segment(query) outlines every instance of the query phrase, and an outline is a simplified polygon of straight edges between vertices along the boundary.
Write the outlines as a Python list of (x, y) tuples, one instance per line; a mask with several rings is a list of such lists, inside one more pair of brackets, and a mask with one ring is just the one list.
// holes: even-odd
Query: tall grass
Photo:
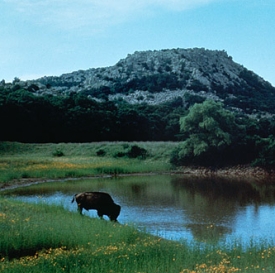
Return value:
[[(151, 172), (167, 171), (171, 168), (169, 161), (171, 151), (176, 144), (167, 142), (156, 143), (91, 143), (77, 144), (73, 143), (47, 144), (27, 144), (2, 142), (0, 145), (0, 182), (8, 182), (15, 179), (30, 178), (60, 178), (73, 177), (90, 176), (104, 174), (110, 174), (114, 175), (124, 173)], [(117, 157), (116, 154), (122, 154), (132, 145), (137, 145), (148, 152), (148, 157), (145, 159), (122, 157)], [(99, 156), (97, 151), (104, 151), (104, 156)]]
[(34, 205), (8, 199), (0, 199), (0, 223), (1, 227), (0, 248), (0, 272), (6, 272), (105, 272), (179, 272), (183, 273), (204, 272), (274, 272), (275, 248), (264, 245), (253, 245), (245, 249), (238, 245), (234, 247), (208, 245), (204, 247), (196, 243), (191, 244), (171, 242), (139, 231), (134, 227), (97, 219), (92, 219), (75, 213), (69, 212), (58, 206), (51, 206), (43, 204)]

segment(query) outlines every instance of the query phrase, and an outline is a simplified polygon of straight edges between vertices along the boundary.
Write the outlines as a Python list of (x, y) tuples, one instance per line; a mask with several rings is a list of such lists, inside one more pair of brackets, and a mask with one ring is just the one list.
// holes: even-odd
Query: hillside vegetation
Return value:
[(202, 49), (174, 49), (170, 50), (136, 52), (111, 67), (92, 69), (65, 74), (58, 77), (45, 77), (35, 80), (25, 81), (15, 78), (13, 83), (7, 83), (3, 80), (0, 85), (0, 114), (1, 130), (0, 141), (13, 141), (43, 143), (50, 142), (139, 141), (176, 141), (181, 143), (172, 153), (171, 162), (177, 165), (185, 164), (218, 166), (232, 164), (255, 164), (270, 168), (274, 167), (275, 141), (275, 88), (251, 71), (236, 63), (232, 59), (225, 51), (214, 51)]

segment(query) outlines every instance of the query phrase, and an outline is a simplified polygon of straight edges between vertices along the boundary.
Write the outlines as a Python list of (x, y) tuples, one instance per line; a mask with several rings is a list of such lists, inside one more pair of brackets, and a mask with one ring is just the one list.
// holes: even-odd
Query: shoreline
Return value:
[(0, 191), (3, 191), (20, 187), (24, 187), (36, 184), (55, 182), (62, 181), (69, 181), (81, 179), (111, 178), (115, 176), (120, 177), (140, 175), (159, 175), (163, 174), (178, 175), (184, 175), (200, 177), (206, 178), (207, 177), (228, 179), (239, 180), (248, 180), (252, 182), (263, 183), (275, 183), (275, 168), (268, 171), (262, 168), (258, 167), (243, 166), (227, 167), (218, 169), (201, 167), (190, 167), (182, 166), (175, 170), (159, 172), (138, 173), (134, 173), (110, 175), (98, 175), (78, 177), (56, 178), (57, 179), (45, 178), (24, 178), (20, 179), (12, 180), (8, 182), (4, 182), (0, 184)]
[(267, 182), (267, 179), (271, 183), (275, 183), (275, 169), (266, 170), (266, 169), (259, 167), (255, 167), (239, 165), (238, 166), (230, 167), (219, 168), (215, 169), (216, 168), (194, 167), (182, 167), (183, 174), (188, 174), (194, 176), (209, 177), (224, 178), (238, 180), (243, 180), (245, 179), (250, 180), (253, 182)]

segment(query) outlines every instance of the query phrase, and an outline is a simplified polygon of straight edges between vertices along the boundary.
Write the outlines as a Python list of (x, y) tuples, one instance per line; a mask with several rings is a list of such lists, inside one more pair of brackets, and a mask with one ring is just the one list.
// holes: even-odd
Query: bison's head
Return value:
[(116, 204), (114, 204), (112, 210), (110, 214), (110, 220), (113, 221), (117, 221), (117, 217), (119, 216), (121, 208), (122, 207)]

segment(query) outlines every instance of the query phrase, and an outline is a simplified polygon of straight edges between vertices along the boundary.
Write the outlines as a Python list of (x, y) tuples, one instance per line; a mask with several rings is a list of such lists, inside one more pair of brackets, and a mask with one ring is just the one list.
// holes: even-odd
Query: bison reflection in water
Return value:
[(80, 214), (82, 214), (83, 207), (85, 210), (93, 209), (97, 210), (97, 214), (101, 219), (105, 214), (109, 217), (111, 221), (117, 221), (117, 217), (119, 216), (121, 208), (119, 205), (115, 204), (112, 198), (108, 193), (100, 192), (86, 192), (82, 193), (76, 194), (75, 195), (72, 200), (72, 204), (76, 200)]

